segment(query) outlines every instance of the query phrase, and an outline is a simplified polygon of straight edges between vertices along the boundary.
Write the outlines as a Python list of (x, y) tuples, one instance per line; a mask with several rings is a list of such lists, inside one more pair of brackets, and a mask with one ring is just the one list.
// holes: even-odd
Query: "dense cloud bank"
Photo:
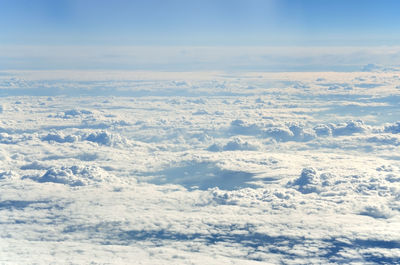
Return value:
[(84, 76), (67, 73), (19, 72), (0, 75), (0, 221), (0, 263), (5, 264), (91, 264), (345, 264), (396, 264), (400, 262), (400, 237), (397, 229), (400, 219), (400, 121), (399, 94), (400, 80), (397, 72), (386, 70), (372, 72), (336, 73), (250, 73), (242, 74), (214, 73), (90, 73)]

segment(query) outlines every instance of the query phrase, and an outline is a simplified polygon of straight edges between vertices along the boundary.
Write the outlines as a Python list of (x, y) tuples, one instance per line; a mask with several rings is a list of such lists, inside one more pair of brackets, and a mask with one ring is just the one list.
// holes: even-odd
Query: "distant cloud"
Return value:
[(0, 52), (1, 70), (18, 69), (88, 69), (149, 70), (180, 71), (213, 70), (270, 71), (357, 71), (362, 69), (364, 65), (373, 64), (392, 66), (400, 61), (400, 47), (396, 46), (368, 47), (297, 47), (227, 46), (200, 47), (190, 46), (1, 46)]

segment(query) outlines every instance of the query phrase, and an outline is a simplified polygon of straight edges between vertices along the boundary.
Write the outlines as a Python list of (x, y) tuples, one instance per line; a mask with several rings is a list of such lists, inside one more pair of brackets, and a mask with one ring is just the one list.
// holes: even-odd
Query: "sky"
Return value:
[[(308, 49), (306, 53), (299, 54), (286, 64), (289, 70), (300, 63), (298, 57), (315, 56), (315, 47), (324, 47), (328, 52), (318, 55), (321, 61), (322, 56), (334, 57), (343, 54), (344, 47), (352, 47), (357, 58), (367, 49), (374, 47), (389, 47), (384, 59), (369, 53), (370, 58), (364, 61), (374, 63), (388, 63), (387, 58), (400, 42), (400, 1), (392, 0), (264, 0), (149, 0), (143, 1), (111, 0), (0, 0), (0, 69), (90, 68), (137, 69), (165, 69), (169, 66), (177, 70), (184, 69), (189, 65), (202, 70), (224, 68), (233, 63), (237, 67), (270, 64), (265, 69), (283, 68), (276, 65), (281, 61), (277, 58), (263, 63), (251, 61), (247, 51), (253, 47), (264, 47), (263, 51), (270, 49), (267, 53), (258, 54), (258, 58), (274, 55), (273, 50), (280, 46), (282, 55), (294, 48)], [(200, 47), (205, 48), (210, 59), (209, 64), (200, 58), (187, 57)], [(356, 59), (353, 63), (342, 63), (342, 66), (357, 65), (365, 62)], [(178, 55), (169, 56), (172, 52), (168, 49), (179, 50)], [(214, 58), (210, 55), (217, 54), (221, 57), (221, 50), (224, 58)], [(227, 47), (230, 53), (224, 54), (222, 47)], [(284, 63), (290, 58), (281, 58)], [(155, 60), (153, 54), (160, 54)], [(153, 58), (146, 61), (146, 55)], [(121, 52), (129, 50), (129, 55)], [(338, 62), (328, 62), (333, 66)], [(314, 68), (312, 61), (308, 66)], [(117, 57), (122, 58), (118, 63)]]

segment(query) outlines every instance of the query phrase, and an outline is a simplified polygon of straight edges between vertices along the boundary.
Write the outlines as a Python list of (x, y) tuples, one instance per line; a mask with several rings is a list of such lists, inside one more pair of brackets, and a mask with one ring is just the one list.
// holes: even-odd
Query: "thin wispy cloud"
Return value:
[(1, 46), (0, 57), (2, 61), (1, 70), (13, 69), (20, 70), (27, 69), (32, 70), (91, 69), (130, 70), (156, 70), (181, 71), (208, 70), (275, 71), (344, 71), (349, 70), (354, 71), (361, 70), (364, 65), (372, 63), (390, 66), (396, 66), (400, 60), (400, 46), (370, 47), (339, 47), (335, 46), (299, 47), (285, 46), (287, 47), (229, 46), (198, 47), (194, 46)]

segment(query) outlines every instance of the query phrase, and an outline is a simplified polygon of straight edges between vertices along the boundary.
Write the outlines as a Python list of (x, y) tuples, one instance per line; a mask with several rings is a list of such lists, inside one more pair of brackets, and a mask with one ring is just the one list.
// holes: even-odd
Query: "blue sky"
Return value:
[[(306, 47), (325, 46), (346, 47), (397, 46), (400, 42), (400, 1), (394, 0), (276, 0), (154, 0), (131, 1), (121, 0), (0, 0), (0, 46), (14, 47), (14, 53), (18, 53), (16, 49), (23, 46), (24, 58), (18, 58), (22, 62), (20, 66), (15, 62), (9, 65), (12, 58), (0, 51), (0, 59), (3, 58), (3, 70), (5, 66), (20, 68), (24, 66), (30, 68), (28, 58), (35, 59), (27, 47), (33, 47), (80, 47), (86, 46), (107, 47), (110, 54), (110, 47), (115, 47), (114, 52), (122, 46), (150, 46), (209, 47), (261, 47)], [(47, 57), (51, 69), (51, 55)], [(71, 48), (67, 48), (64, 52), (72, 52)], [(74, 67), (72, 61), (67, 68)], [(77, 63), (75, 67), (79, 68), (82, 64)], [(90, 62), (85, 67), (90, 68)], [(35, 58), (45, 55), (42, 53)], [(61, 69), (63, 63), (59, 62)]]

